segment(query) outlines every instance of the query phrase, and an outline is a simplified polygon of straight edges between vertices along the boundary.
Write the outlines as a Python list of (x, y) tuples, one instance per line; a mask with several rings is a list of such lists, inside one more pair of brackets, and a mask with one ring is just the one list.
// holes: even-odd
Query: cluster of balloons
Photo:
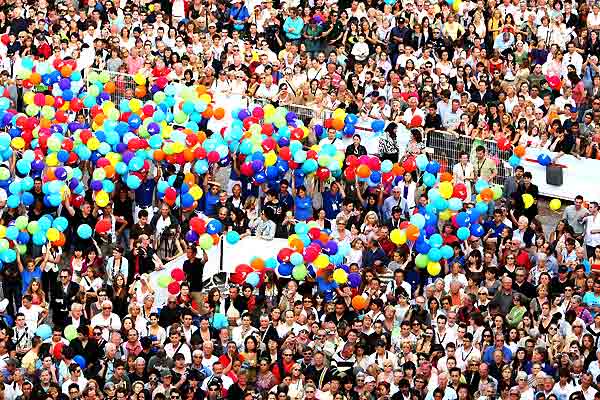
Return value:
[[(35, 331), (35, 335), (40, 337), (44, 341), (48, 339), (52, 336), (52, 329), (49, 325), (45, 324), (40, 324)], [(65, 338), (69, 341), (71, 341), (78, 337), (77, 328), (73, 325), (69, 325), (65, 327), (63, 334)], [(56, 344), (52, 350), (54, 356), (58, 359), (62, 359), (62, 350), (64, 346), (64, 342), (60, 342)], [(83, 370), (86, 367), (87, 363), (85, 358), (81, 355), (77, 355), (72, 358)]]
[(405, 169), (402, 165), (386, 160), (382, 161), (376, 156), (371, 156), (365, 155), (358, 157), (351, 155), (345, 159), (345, 166), (344, 175), (345, 179), (351, 182), (357, 180), (362, 182), (366, 182), (369, 186), (376, 186), (382, 183), (386, 185), (396, 184), (403, 179)]
[(171, 206), (182, 207), (184, 211), (194, 210), (198, 206), (198, 202), (203, 195), (203, 190), (196, 182), (195, 176), (191, 173), (187, 173), (179, 189), (175, 188), (175, 181), (177, 177), (174, 175), (169, 176), (167, 180), (162, 179), (157, 182), (157, 196), (166, 203)]
[(462, 4), (462, 0), (446, 0), (448, 4), (449, 5), (451, 6), (454, 12), (459, 12), (461, 4)]
[(180, 268), (173, 268), (170, 273), (161, 273), (157, 280), (159, 287), (163, 288), (167, 288), (169, 294), (174, 295), (179, 294), (180, 290), (180, 285), (182, 281), (186, 278), (184, 271)]
[(525, 147), (518, 145), (513, 150), (513, 154), (509, 157), (508, 161), (509, 165), (513, 168), (515, 168), (521, 164), (521, 160), (523, 156), (524, 156), (526, 152)]
[[(345, 137), (351, 137), (355, 134), (356, 130), (356, 125), (358, 121), (358, 117), (354, 114), (348, 113), (343, 109), (337, 108), (332, 114), (331, 118), (324, 120), (324, 127), (318, 126), (315, 131), (319, 137), (326, 137), (326, 129), (333, 128), (338, 132)], [(373, 123), (379, 124), (379, 122), (373, 120)]]

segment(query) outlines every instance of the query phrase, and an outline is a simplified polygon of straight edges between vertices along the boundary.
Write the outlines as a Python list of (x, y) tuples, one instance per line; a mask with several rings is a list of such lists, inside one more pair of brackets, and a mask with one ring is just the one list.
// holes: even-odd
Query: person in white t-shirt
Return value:
[(22, 305), (17, 312), (24, 314), (27, 327), (30, 331), (35, 332), (37, 329), (40, 321), (44, 319), (49, 312), (40, 306), (32, 304), (32, 295), (25, 295), (22, 299)]

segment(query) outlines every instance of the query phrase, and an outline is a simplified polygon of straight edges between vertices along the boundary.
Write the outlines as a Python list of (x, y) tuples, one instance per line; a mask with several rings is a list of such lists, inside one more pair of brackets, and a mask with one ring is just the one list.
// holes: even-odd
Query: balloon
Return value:
[(424, 184), (428, 187), (432, 187), (435, 185), (436, 181), (436, 176), (428, 172), (425, 172), (422, 178)]
[(348, 274), (348, 283), (351, 288), (356, 288), (360, 286), (362, 280), (360, 274), (356, 272), (354, 272)]
[(548, 154), (542, 153), (538, 155), (537, 160), (539, 164), (543, 166), (547, 166), (551, 164), (552, 160), (551, 158)]
[(167, 289), (168, 293), (172, 295), (177, 295), (180, 291), (180, 287), (181, 289), (179, 282), (175, 281), (172, 281), (167, 285)]
[(35, 332), (35, 334), (41, 338), (43, 340), (45, 340), (52, 336), (52, 329), (49, 325), (45, 324), (43, 324), (39, 326)]
[(217, 330), (223, 329), (228, 327), (228, 321), (227, 316), (221, 313), (217, 313), (216, 315), (215, 313), (212, 319), (212, 327)]
[(520, 161), (521, 161), (519, 157), (513, 154), (513, 155), (510, 156), (508, 161), (510, 166), (513, 168), (515, 168), (520, 165)]
[(416, 213), (418, 214), (413, 214), (410, 219), (410, 223), (420, 229), (421, 229), (425, 226), (425, 222), (426, 222), (425, 218), (422, 214)]
[(77, 331), (74, 325), (69, 325), (65, 327), (64, 331), (64, 335), (66, 339), (70, 341), (76, 338), (77, 336)]
[(524, 204), (524, 208), (527, 209), (531, 207), (534, 203), (534, 199), (532, 195), (528, 193), (526, 193), (522, 195), (522, 199)]
[(452, 197), (453, 189), (452, 183), (448, 182), (441, 182), (439, 185), (438, 189), (441, 196), (445, 199), (449, 199)]
[(417, 226), (410, 224), (412, 225), (408, 225), (406, 229), (406, 233), (407, 239), (411, 241), (415, 241), (418, 237), (420, 232), (420, 230)]
[(226, 237), (226, 239), (228, 243), (233, 245), (240, 241), (240, 236), (238, 232), (232, 230), (232, 231), (227, 232)]
[(429, 261), (427, 254), (418, 254), (415, 259), (415, 264), (417, 267), (422, 269), (426, 267)]
[(441, 266), (439, 262), (436, 262), (432, 261), (427, 264), (427, 271), (429, 275), (434, 276), (438, 276), (441, 271)]
[(523, 146), (520, 145), (516, 147), (515, 148), (513, 152), (515, 153), (513, 154), (517, 156), (517, 157), (522, 158), (525, 154), (525, 149)]
[(443, 237), (439, 234), (433, 234), (429, 239), (429, 244), (433, 247), (438, 248), (442, 246), (443, 242)]
[(549, 208), (553, 211), (559, 211), (562, 205), (560, 200), (556, 198), (553, 198), (549, 203)]
[(429, 161), (426, 155), (424, 154), (419, 154), (415, 159), (416, 165), (419, 170), (424, 171), (426, 168), (429, 162)]
[(305, 265), (303, 264), (299, 264), (294, 267), (292, 271), (292, 277), (296, 280), (300, 281), (304, 281), (308, 273), (308, 271)]
[(333, 272), (333, 277), (334, 281), (338, 284), (345, 284), (348, 280), (348, 274), (343, 269), (339, 268)]
[(177, 281), (181, 281), (185, 279), (185, 275), (184, 271), (180, 268), (174, 268), (171, 272), (170, 274), (173, 279)]
[(84, 357), (80, 355), (77, 355), (73, 357), (73, 361), (77, 363), (81, 369), (85, 369), (87, 363)]
[(167, 288), (168, 285), (172, 282), (172, 278), (171, 276), (166, 274), (163, 274), (159, 276), (157, 280), (158, 284), (159, 287), (163, 288)]
[(355, 295), (357, 296), (354, 296), (351, 303), (353, 308), (357, 311), (361, 310), (365, 308), (366, 308), (368, 301), (365, 297), (359, 295)]
[(395, 229), (390, 232), (390, 239), (394, 244), (399, 245), (406, 243), (407, 238), (405, 230)]
[[(89, 239), (92, 235), (92, 229), (89, 225), (85, 224), (81, 224), (77, 229), (77, 232), (78, 236), (82, 239)], [(49, 240), (51, 240), (50, 237)]]
[(258, 286), (258, 285), (260, 281), (260, 275), (256, 272), (250, 272), (246, 277), (246, 278), (245, 282), (250, 285), (254, 287)]
[(457, 237), (462, 241), (467, 240), (470, 235), (470, 232), (469, 228), (465, 227), (460, 227), (457, 231)]

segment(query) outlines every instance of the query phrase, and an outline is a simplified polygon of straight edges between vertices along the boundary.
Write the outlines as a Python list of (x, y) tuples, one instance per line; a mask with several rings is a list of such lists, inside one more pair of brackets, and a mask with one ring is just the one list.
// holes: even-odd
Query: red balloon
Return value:
[(62, 359), (62, 350), (64, 345), (62, 341), (55, 344), (52, 350), (52, 352), (55, 358), (59, 360)]
[(104, 233), (108, 232), (111, 228), (112, 224), (110, 219), (102, 219), (97, 222), (95, 229), (98, 233)]
[(8, 34), (5, 34), (0, 37), (0, 41), (5, 45), (8, 45), (10, 43), (10, 39)]
[(358, 166), (359, 162), (357, 157), (353, 155), (351, 155), (347, 157), (345, 161), (345, 165), (350, 167), (354, 167)]
[(268, 137), (268, 138), (265, 139), (262, 144), (262, 149), (266, 152), (273, 150), (276, 147), (277, 143), (273, 138)]
[(190, 221), (189, 225), (192, 230), (198, 234), (202, 234), (205, 232), (206, 226), (205, 222), (201, 219), (198, 217), (193, 217)]
[(240, 168), (240, 172), (245, 176), (252, 176), (254, 173), (254, 171), (251, 164), (249, 163), (243, 163)]
[(291, 152), (289, 148), (290, 147), (284, 147), (279, 150), (279, 157), (284, 160), (288, 162), (291, 158)]
[(277, 257), (280, 262), (284, 262), (285, 263), (289, 262), (291, 254), (293, 253), (293, 250), (288, 248), (282, 248), (278, 253)]
[(212, 163), (218, 162), (220, 159), (219, 153), (218, 152), (213, 150), (214, 151), (210, 151), (207, 156), (208, 161)]
[(369, 169), (372, 171), (379, 171), (381, 167), (381, 162), (378, 157), (374, 156), (371, 156), (368, 162)]
[(84, 201), (84, 197), (80, 195), (72, 195), (70, 201), (71, 205), (77, 208), (81, 206), (82, 205)]
[(455, 197), (460, 199), (464, 201), (467, 197), (467, 188), (465, 184), (461, 183), (458, 183), (454, 185), (452, 197)]
[(321, 230), (317, 227), (313, 227), (308, 231), (308, 235), (312, 240), (316, 240), (319, 239), (321, 232)]
[(503, 151), (506, 151), (510, 149), (511, 147), (511, 143), (509, 139), (505, 137), (501, 137), (497, 142), (498, 148)]
[(309, 246), (304, 249), (303, 254), (305, 262), (309, 263), (313, 261), (317, 258), (320, 253), (320, 249), (316, 249), (313, 247)]
[(417, 167), (416, 164), (414, 157), (408, 157), (403, 163), (402, 165), (405, 171), (407, 172), (411, 172), (415, 171)]
[(324, 181), (328, 179), (330, 175), (330, 172), (328, 168), (324, 167), (319, 167), (316, 172), (316, 176), (317, 176), (319, 180)]
[(169, 294), (174, 295), (178, 294), (180, 290), (180, 286), (179, 282), (175, 281), (169, 283), (167, 289), (168, 287), (168, 290)]
[(420, 127), (422, 124), (423, 120), (421, 116), (417, 115), (416, 115), (411, 119), (410, 126), (411, 128), (418, 127)]
[(262, 124), (261, 132), (266, 135), (271, 136), (273, 133), (273, 126), (269, 124), (264, 124), (263, 126)]
[(175, 280), (177, 281), (181, 281), (185, 279), (185, 275), (184, 271), (180, 268), (174, 268), (171, 272), (171, 277)]
[(264, 110), (262, 109), (263, 108), (258, 106), (253, 109), (252, 114), (255, 118), (262, 119), (264, 116)]
[(345, 170), (344, 171), (344, 177), (349, 181), (354, 181), (356, 178), (356, 171), (354, 168), (350, 167)]

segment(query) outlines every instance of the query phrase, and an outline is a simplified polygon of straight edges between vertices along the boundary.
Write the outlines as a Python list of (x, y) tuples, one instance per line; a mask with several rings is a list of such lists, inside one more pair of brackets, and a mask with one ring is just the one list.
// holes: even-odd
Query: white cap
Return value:
[(1, 301), (0, 302), (0, 312), (5, 312), (7, 307), (9, 303), (9, 300), (5, 298)]

